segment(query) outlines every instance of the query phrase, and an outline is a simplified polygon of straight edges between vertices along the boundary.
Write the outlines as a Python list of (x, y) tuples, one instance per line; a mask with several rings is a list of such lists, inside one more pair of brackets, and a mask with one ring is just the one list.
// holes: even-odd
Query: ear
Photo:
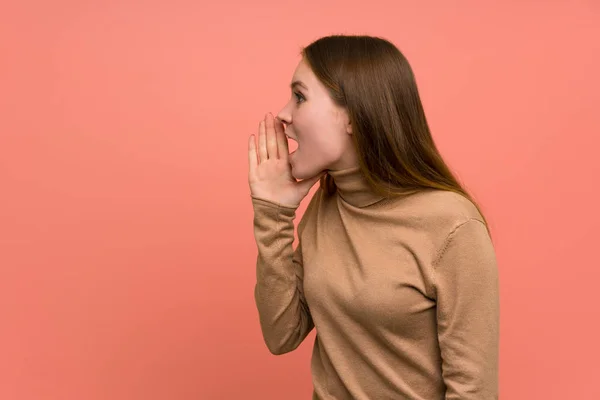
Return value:
[(348, 110), (343, 110), (343, 117), (345, 125), (346, 133), (350, 135), (352, 135), (353, 134), (352, 125), (349, 115), (347, 111)]

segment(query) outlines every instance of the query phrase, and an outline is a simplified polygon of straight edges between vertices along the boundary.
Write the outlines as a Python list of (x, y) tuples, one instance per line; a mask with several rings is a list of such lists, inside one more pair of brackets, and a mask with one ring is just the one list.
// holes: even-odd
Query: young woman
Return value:
[[(265, 343), (273, 354), (282, 354), (296, 349), (313, 328), (317, 329), (311, 364), (315, 399), (401, 399), (424, 400), (441, 399), (498, 399), (499, 288), (496, 258), (486, 221), (473, 201), (448, 168), (434, 145), (409, 63), (395, 46), (382, 38), (363, 36), (330, 36), (319, 39), (304, 49), (291, 83), (292, 97), (276, 118), (269, 113), (260, 124), (257, 141), (254, 134), (249, 139), (249, 182), (254, 212), (254, 232), (258, 250), (255, 298)], [(298, 246), (293, 249), (295, 213), (302, 199), (319, 179), (320, 184), (298, 225)], [(297, 150), (289, 155), (287, 138), (297, 141)]]

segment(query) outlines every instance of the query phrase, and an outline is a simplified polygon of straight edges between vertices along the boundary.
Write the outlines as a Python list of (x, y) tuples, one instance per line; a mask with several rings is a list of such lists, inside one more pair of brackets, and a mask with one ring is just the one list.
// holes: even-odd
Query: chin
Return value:
[(290, 158), (291, 174), (295, 179), (299, 180), (303, 180), (312, 178), (318, 175), (327, 170), (330, 163), (324, 161), (322, 156), (320, 160), (316, 161), (314, 156), (312, 159), (306, 160), (300, 158), (295, 155)]
[(295, 179), (300, 180), (306, 179), (306, 177), (302, 172), (297, 170), (298, 169), (292, 168), (291, 174)]
[(313, 173), (309, 170), (301, 168), (299, 168), (296, 165), (292, 164), (292, 166), (291, 173), (294, 178), (298, 180), (303, 180), (309, 178), (310, 178), (316, 174), (310, 174)]
[(291, 173), (294, 178), (298, 180), (303, 180), (315, 177), (315, 176), (320, 174), (323, 170), (317, 168), (305, 169), (300, 169), (292, 167), (292, 169)]

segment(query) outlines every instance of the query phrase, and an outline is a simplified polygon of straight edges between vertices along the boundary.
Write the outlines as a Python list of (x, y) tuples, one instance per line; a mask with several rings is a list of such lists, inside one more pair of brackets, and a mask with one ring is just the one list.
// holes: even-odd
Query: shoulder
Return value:
[(485, 220), (474, 203), (463, 195), (449, 191), (433, 190), (425, 190), (403, 198), (393, 199), (380, 210), (390, 219), (395, 221), (394, 225), (406, 228), (423, 242), (428, 244), (429, 249), (435, 253), (463, 225), (485, 225)]
[(422, 209), (423, 214), (428, 217), (441, 224), (447, 224), (451, 226), (455, 226), (471, 220), (478, 220), (483, 222), (483, 217), (473, 202), (464, 196), (455, 192), (437, 190), (433, 191), (428, 191), (417, 194), (414, 200), (419, 202), (417, 203)]
[(386, 207), (388, 211), (398, 215), (400, 217), (407, 217), (412, 218), (416, 221), (436, 227), (443, 230), (452, 230), (454, 227), (470, 220), (478, 220), (483, 222), (483, 217), (473, 202), (464, 196), (454, 192), (438, 190), (426, 190), (411, 195), (404, 198), (395, 199)]
[[(469, 254), (473, 252), (493, 254), (493, 248), (485, 220), (474, 203), (466, 197), (460, 194), (448, 191), (431, 191), (420, 194), (421, 198), (416, 198), (422, 211), (422, 219), (434, 243), (434, 255), (433, 264), (437, 263), (442, 255), (448, 252), (450, 247), (458, 249)], [(489, 252), (483, 251), (489, 247)]]

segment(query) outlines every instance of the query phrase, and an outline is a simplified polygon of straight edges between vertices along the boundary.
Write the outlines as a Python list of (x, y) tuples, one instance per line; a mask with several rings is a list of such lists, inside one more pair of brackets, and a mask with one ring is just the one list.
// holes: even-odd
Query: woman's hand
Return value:
[(259, 198), (284, 205), (297, 207), (313, 186), (323, 174), (318, 175), (313, 178), (297, 181), (292, 175), (288, 157), (289, 153), (288, 144), (281, 121), (277, 120), (269, 113), (259, 125), (258, 140), (258, 148), (255, 141), (255, 135), (251, 135), (249, 139), (249, 182), (251, 194)]

